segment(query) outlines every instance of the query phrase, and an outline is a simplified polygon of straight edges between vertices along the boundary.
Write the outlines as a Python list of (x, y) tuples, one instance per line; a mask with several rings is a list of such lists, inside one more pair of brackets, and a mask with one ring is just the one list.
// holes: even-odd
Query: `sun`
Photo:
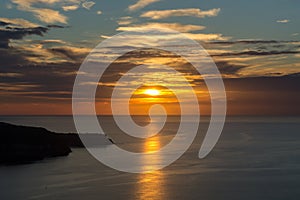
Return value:
[(160, 94), (160, 91), (156, 89), (147, 89), (144, 91), (144, 95), (145, 94), (152, 96), (156, 96)]

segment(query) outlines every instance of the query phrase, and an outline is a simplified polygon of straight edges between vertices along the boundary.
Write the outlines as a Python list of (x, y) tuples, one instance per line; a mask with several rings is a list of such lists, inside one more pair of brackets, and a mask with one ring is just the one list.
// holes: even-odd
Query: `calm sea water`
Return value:
[[(0, 166), (0, 199), (6, 200), (31, 199), (112, 199), (139, 199), (143, 200), (154, 199), (205, 199), (209, 200), (224, 199), (243, 199), (247, 200), (260, 199), (299, 199), (300, 193), (300, 117), (229, 117), (226, 123), (220, 139), (213, 151), (204, 159), (197, 159), (198, 152), (209, 121), (208, 117), (201, 119), (199, 133), (191, 147), (181, 158), (171, 165), (161, 170), (152, 173), (142, 174), (134, 174), (119, 172), (109, 168), (98, 162), (84, 149), (76, 149), (67, 157), (48, 159), (32, 164), (13, 166)], [(18, 116), (1, 116), (0, 120), (16, 124), (44, 127), (51, 131), (67, 133), (76, 131), (71, 117), (67, 116)], [(100, 120), (118, 143), (125, 148), (135, 151), (139, 151), (144, 147), (141, 141), (132, 141), (125, 137), (120, 137), (120, 131), (115, 125), (110, 117), (105, 117)], [(172, 117), (163, 132), (170, 139), (178, 124), (178, 118)], [(136, 122), (145, 125), (149, 119), (145, 117), (137, 117)], [(165, 145), (165, 141), (161, 139), (161, 145)]]

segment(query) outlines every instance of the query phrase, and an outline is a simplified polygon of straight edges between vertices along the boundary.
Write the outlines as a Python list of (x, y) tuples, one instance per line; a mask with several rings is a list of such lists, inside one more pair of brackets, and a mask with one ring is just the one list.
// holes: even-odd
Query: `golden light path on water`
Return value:
[[(139, 175), (137, 186), (137, 199), (142, 200), (160, 200), (165, 199), (165, 189), (164, 187), (165, 183), (164, 176), (164, 172), (160, 170), (148, 173), (143, 173)], [(151, 152), (159, 150), (161, 147), (160, 137), (158, 136), (156, 137), (148, 138), (143, 147), (144, 152), (151, 153)], [(154, 162), (159, 162), (159, 158), (156, 159), (156, 161), (152, 161), (151, 163), (152, 165), (159, 164)], [(148, 161), (144, 161), (145, 163), (149, 163)], [(150, 166), (146, 166), (150, 168), (152, 167)]]
[[(142, 200), (157, 200), (164, 199), (164, 175), (162, 171), (154, 171), (152, 172), (139, 174), (137, 185), (137, 199)], [(137, 94), (143, 95), (142, 102), (161, 102), (160, 96), (165, 93), (164, 91), (159, 88), (151, 87), (147, 87), (136, 91)], [(160, 150), (161, 146), (161, 136), (158, 135), (153, 137), (147, 138), (143, 145), (142, 150), (145, 153), (151, 153)], [(145, 159), (141, 160), (142, 164), (146, 165), (147, 168), (151, 168), (155, 165), (159, 164), (161, 158), (158, 153), (157, 157), (150, 161)], [(152, 131), (150, 127), (150, 129), (146, 131)]]

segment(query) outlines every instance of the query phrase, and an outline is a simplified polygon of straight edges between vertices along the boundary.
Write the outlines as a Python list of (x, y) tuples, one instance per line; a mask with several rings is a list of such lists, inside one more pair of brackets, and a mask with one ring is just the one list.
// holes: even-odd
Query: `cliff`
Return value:
[[(64, 137), (61, 137), (61, 134), (56, 134), (47, 130), (43, 128), (35, 127), (17, 126), (6, 123), (0, 122), (0, 133), (1, 137), (0, 144), (0, 164), (11, 164), (28, 163), (46, 158), (60, 156), (67, 156), (71, 151), (69, 143)], [(80, 141), (76, 140), (79, 145)], [(75, 135), (72, 137), (76, 137)]]

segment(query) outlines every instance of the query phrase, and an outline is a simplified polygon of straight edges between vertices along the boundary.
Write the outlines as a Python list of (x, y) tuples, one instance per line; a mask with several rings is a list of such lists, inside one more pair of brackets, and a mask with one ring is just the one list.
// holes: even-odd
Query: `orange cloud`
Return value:
[(186, 9), (182, 9), (166, 10), (155, 10), (146, 12), (141, 15), (141, 17), (149, 18), (154, 19), (160, 19), (177, 16), (189, 16), (201, 18), (208, 17), (213, 17), (218, 15), (220, 11), (220, 8), (213, 9), (209, 10), (203, 11), (197, 8), (190, 8)]
[(41, 26), (38, 24), (36, 24), (26, 20), (19, 18), (0, 18), (0, 21), (7, 23), (12, 24), (17, 27), (28, 28), (32, 28)]
[(139, 0), (138, 2), (134, 4), (129, 6), (128, 9), (129, 11), (133, 11), (141, 9), (153, 3), (160, 1), (161, 0)]
[(67, 17), (61, 14), (57, 11), (49, 9), (43, 8), (45, 9), (40, 9), (40, 8), (38, 9), (31, 9), (31, 13), (32, 11), (37, 19), (38, 18), (41, 21), (47, 23), (57, 23), (55, 22), (63, 23), (67, 24)]
[(67, 17), (62, 14), (58, 11), (46, 8), (38, 8), (33, 6), (33, 4), (40, 3), (46, 4), (48, 5), (52, 5), (61, 1), (59, 0), (29, 0), (25, 1), (21, 0), (13, 0), (11, 1), (19, 6), (16, 7), (20, 10), (33, 13), (35, 17), (39, 19), (41, 21), (47, 23), (57, 23), (55, 22), (63, 23), (67, 24)]
[(80, 7), (77, 5), (70, 5), (66, 6), (62, 6), (63, 10), (66, 11), (71, 11), (76, 10)]
[(133, 31), (138, 30), (144, 28), (167, 28), (175, 30), (181, 32), (188, 32), (193, 31), (202, 30), (206, 28), (205, 26), (195, 25), (187, 25), (176, 23), (148, 23), (144, 24), (128, 26), (122, 26), (117, 28), (118, 31)]
[(195, 34), (191, 33), (185, 33), (185, 36), (186, 34), (189, 38), (199, 41), (205, 41), (220, 40), (222, 41), (230, 39), (228, 38), (230, 37), (225, 37), (221, 34), (203, 34), (199, 33)]

